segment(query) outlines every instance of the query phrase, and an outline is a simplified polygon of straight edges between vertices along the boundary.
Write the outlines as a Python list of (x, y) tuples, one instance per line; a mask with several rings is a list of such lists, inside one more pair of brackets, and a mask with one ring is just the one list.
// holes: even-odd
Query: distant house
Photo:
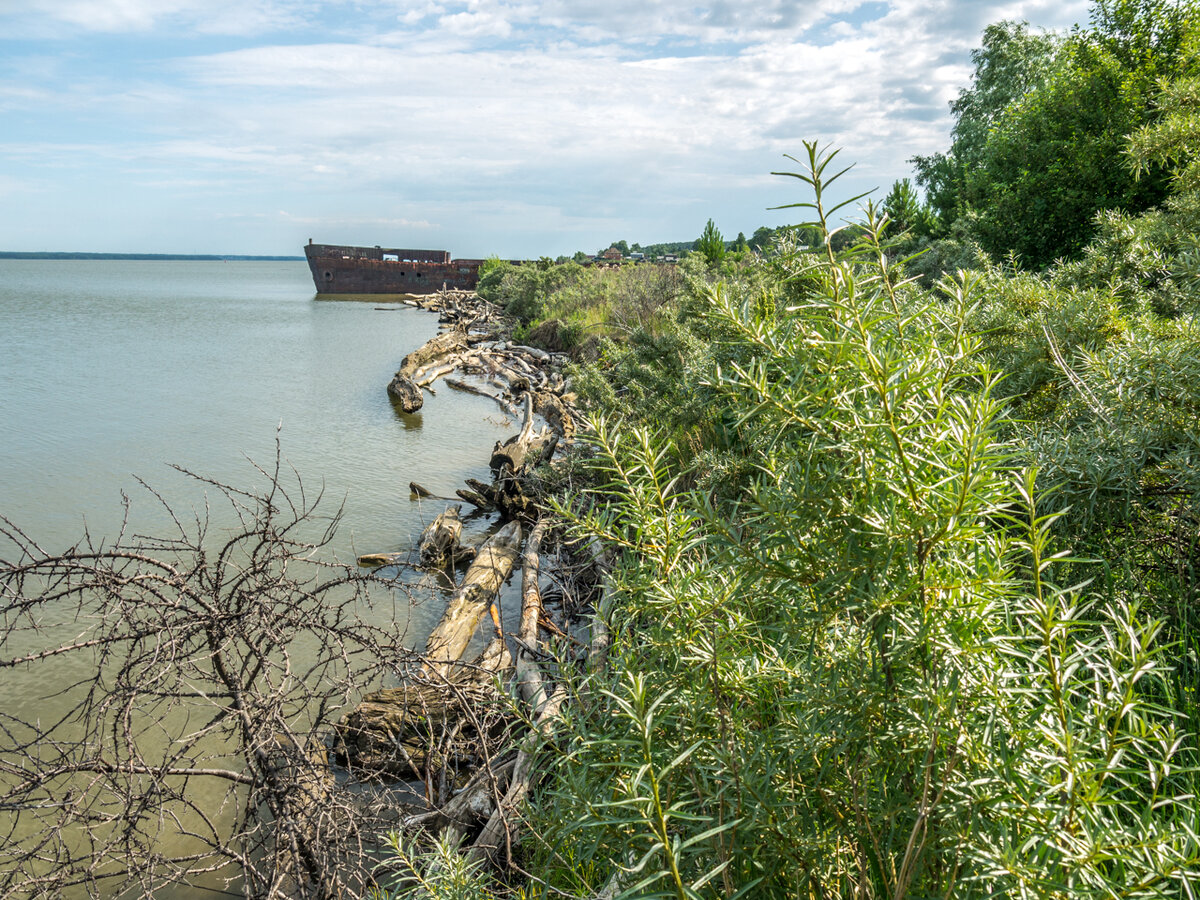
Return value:
[(602, 254), (602, 258), (606, 260), (621, 260), (623, 257), (621, 253), (615, 246), (611, 247)]

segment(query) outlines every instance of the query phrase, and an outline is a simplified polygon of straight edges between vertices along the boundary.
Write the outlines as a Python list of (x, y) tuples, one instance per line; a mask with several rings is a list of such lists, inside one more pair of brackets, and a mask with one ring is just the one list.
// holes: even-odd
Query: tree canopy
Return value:
[(967, 219), (973, 235), (993, 257), (1013, 256), (1022, 264), (1040, 269), (1058, 258), (1076, 257), (1096, 232), (1096, 214), (1109, 208), (1137, 214), (1161, 203), (1167, 195), (1167, 177), (1161, 166), (1149, 165), (1137, 176), (1124, 161), (1127, 136), (1153, 120), (1154, 101), (1166, 83), (1194, 69), (1200, 30), (1200, 5), (1194, 0), (1097, 0), (1089, 25), (1063, 38), (1031, 31), (1027, 23), (1000, 22), (985, 29), (981, 47), (973, 55), (975, 70), (971, 83), (950, 106), (956, 119), (948, 152), (914, 159), (917, 183), (925, 189), (939, 231), (946, 234), (957, 219)]

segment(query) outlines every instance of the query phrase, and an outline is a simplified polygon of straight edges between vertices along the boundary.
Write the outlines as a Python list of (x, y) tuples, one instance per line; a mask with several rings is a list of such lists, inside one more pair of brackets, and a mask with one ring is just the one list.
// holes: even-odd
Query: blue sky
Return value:
[(796, 220), (796, 212), (766, 209), (802, 199), (791, 181), (768, 174), (790, 165), (783, 154), (802, 155), (804, 139), (835, 144), (855, 167), (846, 184), (857, 193), (912, 174), (908, 158), (946, 148), (951, 122), (947, 105), (970, 78), (970, 53), (987, 23), (1010, 17), (1055, 30), (1087, 21), (1088, 3), (1071, 0), (888, 0), (764, 0), (702, 4), (624, 0), (470, 0), (0, 0), (0, 250), (292, 254), (311, 236), (319, 242), (445, 248), (457, 255), (525, 257), (599, 250), (618, 238), (645, 243), (695, 238), (710, 216), (727, 236)]

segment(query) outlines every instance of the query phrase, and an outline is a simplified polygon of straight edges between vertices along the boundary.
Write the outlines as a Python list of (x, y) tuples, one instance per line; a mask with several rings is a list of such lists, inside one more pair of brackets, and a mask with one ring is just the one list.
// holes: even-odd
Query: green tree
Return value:
[(918, 183), (924, 187), (944, 230), (955, 217), (967, 217), (974, 237), (993, 256), (1015, 255), (1023, 264), (1042, 268), (1057, 258), (1077, 256), (1096, 232), (1096, 213), (1109, 208), (1137, 214), (1162, 202), (1167, 192), (1166, 176), (1156, 167), (1137, 178), (1120, 162), (1128, 135), (1152, 119), (1153, 102), (1164, 78), (1175, 78), (1195, 64), (1200, 11), (1197, 0), (1097, 0), (1088, 29), (1078, 30), (1061, 43), (1045, 35), (1030, 34), (1024, 24), (1000, 23), (985, 30), (984, 45), (975, 55), (976, 71), (971, 85), (951, 107), (957, 119), (949, 153), (915, 159)]
[(714, 221), (710, 218), (696, 244), (695, 249), (702, 254), (710, 265), (717, 265), (724, 259), (726, 251), (725, 243), (722, 235), (715, 225)]
[(1027, 22), (1006, 21), (989, 25), (984, 31), (980, 47), (971, 53), (975, 69), (970, 87), (964, 88), (949, 107), (955, 118), (950, 151), (913, 159), (917, 182), (925, 191), (943, 232), (964, 208), (966, 173), (979, 163), (986, 147), (989, 133), (1012, 104), (1043, 83), (1051, 71), (1060, 41), (1052, 35), (1031, 31)]
[(759, 251), (764, 250), (770, 241), (774, 234), (773, 230), (765, 226), (761, 226), (757, 228), (748, 242), (749, 247), (754, 250)]
[(920, 199), (910, 180), (906, 178), (895, 182), (881, 206), (891, 221), (890, 234), (897, 235), (907, 231), (917, 236), (929, 236), (934, 226), (932, 214)]

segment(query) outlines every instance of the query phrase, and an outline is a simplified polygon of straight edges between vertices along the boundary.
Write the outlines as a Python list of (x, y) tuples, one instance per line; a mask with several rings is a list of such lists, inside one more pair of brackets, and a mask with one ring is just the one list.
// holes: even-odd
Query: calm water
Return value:
[[(311, 493), (323, 487), (331, 510), (344, 501), (344, 519), (333, 550), (344, 561), (364, 552), (407, 550), (444, 503), (410, 501), (408, 483), (415, 480), (447, 496), (468, 477), (487, 478), (491, 445), (517, 428), (487, 399), (441, 387), (418, 415), (404, 416), (391, 405), (385, 388), (403, 356), (437, 333), (436, 315), (380, 301), (317, 301), (304, 262), (0, 261), (0, 512), (52, 551), (78, 541), (86, 525), (94, 539), (112, 535), (122, 519), (122, 491), (131, 497), (134, 531), (163, 533), (165, 515), (137, 479), (153, 485), (177, 509), (203, 506), (204, 490), (169, 467), (172, 463), (240, 487), (263, 484), (246, 458), (273, 465), (277, 428), (283, 453)], [(7, 672), (0, 684), (0, 713), (49, 716), (61, 685), (92, 677), (84, 658), (53, 670), (38, 666)], [(410, 644), (420, 643), (444, 607), (436, 595), (412, 611), (399, 611)], [(518, 615), (516, 591), (510, 588), (504, 597), (505, 617)], [(481, 537), (489, 522), (477, 519), (467, 527), (468, 539)], [(7, 645), (5, 653), (30, 650)]]
[[(345, 515), (335, 550), (345, 560), (359, 553), (407, 549), (440, 506), (411, 502), (407, 483), (415, 480), (447, 496), (468, 477), (485, 478), (492, 443), (515, 429), (490, 401), (442, 387), (418, 415), (406, 416), (393, 409), (385, 388), (403, 356), (438, 332), (435, 314), (374, 301), (317, 301), (304, 262), (29, 261), (0, 259), (0, 511), (52, 549), (77, 541), (85, 523), (94, 537), (112, 533), (120, 522), (122, 490), (133, 498), (132, 520), (143, 532), (162, 526), (162, 515), (135, 475), (184, 508), (204, 503), (203, 491), (167, 466), (172, 463), (243, 487), (256, 482), (249, 460), (273, 463), (277, 427), (283, 452), (311, 492), (323, 487), (332, 507), (344, 499)], [(440, 609), (424, 608), (422, 618), (435, 619)]]

